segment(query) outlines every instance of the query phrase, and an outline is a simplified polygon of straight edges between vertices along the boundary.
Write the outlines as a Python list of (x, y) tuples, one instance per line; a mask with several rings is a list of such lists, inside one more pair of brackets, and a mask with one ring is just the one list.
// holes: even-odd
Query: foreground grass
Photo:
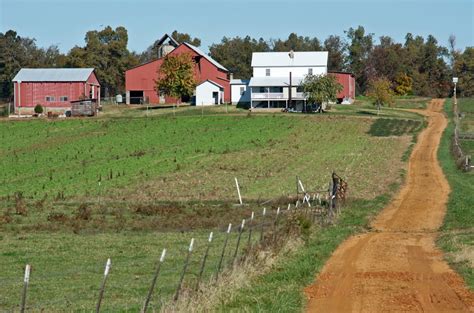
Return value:
[(452, 104), (451, 100), (447, 100), (445, 110), (451, 120), (442, 137), (440, 147), (438, 151), (438, 156), (445, 175), (451, 187), (451, 192), (449, 196), (447, 212), (438, 243), (442, 249), (446, 252), (448, 260), (451, 264), (464, 278), (471, 289), (474, 289), (474, 216), (471, 211), (474, 206), (474, 177), (473, 173), (462, 173), (456, 166), (451, 153), (451, 142), (454, 131), (454, 126), (452, 120)]
[(371, 218), (390, 201), (390, 197), (387, 193), (372, 200), (358, 200), (348, 203), (336, 224), (330, 227), (316, 230), (301, 249), (292, 254), (283, 256), (270, 272), (255, 279), (228, 299), (222, 299), (222, 303), (218, 307), (218, 311), (225, 312), (234, 311), (257, 312), (297, 312), (301, 310), (305, 303), (303, 288), (311, 283), (338, 245), (351, 235), (365, 231)]

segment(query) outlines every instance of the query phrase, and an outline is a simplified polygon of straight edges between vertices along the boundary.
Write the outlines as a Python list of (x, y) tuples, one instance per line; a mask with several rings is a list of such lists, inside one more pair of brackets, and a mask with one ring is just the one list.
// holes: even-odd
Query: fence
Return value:
[[(139, 304), (140, 312), (154, 311), (162, 309), (174, 304), (183, 297), (187, 300), (197, 295), (209, 286), (217, 283), (233, 271), (255, 261), (259, 252), (266, 249), (275, 250), (282, 246), (288, 236), (300, 233), (302, 227), (310, 227), (313, 223), (323, 227), (333, 223), (340, 212), (347, 193), (348, 183), (335, 173), (332, 173), (327, 189), (308, 191), (300, 179), (296, 176), (296, 197), (284, 207), (280, 207), (273, 209), (262, 208), (241, 221), (239, 225), (227, 224), (215, 231), (211, 232), (204, 238), (190, 238), (186, 250), (169, 247), (163, 249), (150, 278), (149, 284), (144, 288), (142, 304)], [(32, 264), (26, 264), (22, 285), (16, 283), (12, 286), (21, 292), (21, 298), (17, 300), (20, 305), (20, 313), (28, 310), (41, 311), (51, 307), (60, 306), (61, 299), (53, 299), (48, 303), (40, 303), (28, 302), (28, 292), (30, 285), (35, 279), (35, 272), (30, 272)], [(114, 261), (110, 259), (104, 260), (102, 279), (95, 292), (95, 311), (99, 312), (107, 307), (107, 285), (113, 281)], [(171, 281), (163, 279), (169, 271), (173, 271), (175, 280)], [(93, 270), (98, 276), (96, 264)], [(70, 275), (67, 273), (59, 273), (58, 275)], [(238, 183), (236, 178), (236, 184), (238, 189)], [(39, 284), (34, 288), (40, 288)], [(94, 310), (91, 308), (83, 310)]]
[(452, 143), (452, 149), (455, 159), (456, 165), (457, 163), (458, 168), (466, 172), (472, 170), (473, 166), (472, 163), (472, 159), (470, 155), (465, 154), (460, 144), (460, 139), (469, 139), (474, 136), (473, 134), (462, 134), (460, 131), (460, 119), (463, 115), (459, 112), (456, 100), (453, 105), (454, 120), (455, 126), (454, 135)]

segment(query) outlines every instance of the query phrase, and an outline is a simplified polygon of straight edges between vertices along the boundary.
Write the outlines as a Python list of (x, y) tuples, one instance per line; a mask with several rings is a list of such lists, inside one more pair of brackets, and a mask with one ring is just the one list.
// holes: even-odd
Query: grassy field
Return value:
[[(405, 166), (402, 159), (412, 140), (412, 135), (422, 126), (422, 119), (412, 113), (388, 109), (381, 110), (385, 120), (366, 114), (336, 112), (322, 115), (278, 114), (252, 114), (233, 108), (220, 107), (202, 110), (194, 108), (160, 109), (151, 113), (131, 109), (113, 113), (106, 110), (103, 118), (59, 120), (0, 121), (2, 139), (0, 189), (1, 204), (0, 219), (0, 268), (5, 269), (0, 274), (0, 307), (9, 309), (18, 305), (24, 264), (31, 262), (33, 269), (29, 300), (32, 309), (88, 310), (94, 306), (105, 260), (111, 256), (113, 266), (104, 304), (105, 311), (138, 311), (150, 282), (153, 268), (162, 248), (169, 248), (169, 257), (154, 305), (158, 305), (161, 297), (169, 297), (176, 285), (189, 239), (196, 237), (198, 253), (193, 261), (195, 272), (209, 229), (217, 230), (216, 247), (222, 243), (222, 228), (229, 222), (237, 223), (253, 210), (260, 210), (267, 199), (284, 199), (295, 194), (295, 175), (299, 175), (308, 189), (326, 189), (331, 171), (335, 170), (349, 182), (350, 196), (355, 202), (356, 211), (343, 218), (343, 229), (326, 230), (342, 234), (333, 241), (323, 235), (318, 239), (329, 250), (350, 231), (358, 230), (380, 199), (379, 195), (388, 193), (401, 181), (400, 172)], [(238, 177), (247, 206), (238, 208), (233, 177)], [(215, 269), (219, 252), (213, 249), (207, 276)], [(398, 118), (396, 124), (388, 118)]]
[[(438, 155), (442, 167), (451, 187), (451, 192), (449, 197), (447, 214), (438, 243), (447, 254), (448, 260), (454, 267), (465, 279), (470, 288), (474, 290), (474, 216), (471, 211), (474, 206), (474, 174), (461, 172), (456, 166), (450, 150), (452, 137), (454, 130), (453, 122), (451, 121), (443, 135)], [(451, 100), (447, 100), (445, 109), (449, 117), (452, 118), (452, 105)]]

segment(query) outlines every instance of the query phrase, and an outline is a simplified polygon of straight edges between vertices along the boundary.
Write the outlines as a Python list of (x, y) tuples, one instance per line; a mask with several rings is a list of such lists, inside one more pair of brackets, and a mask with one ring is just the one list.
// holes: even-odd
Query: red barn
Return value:
[[(176, 102), (176, 99), (159, 95), (155, 90), (155, 81), (164, 59), (163, 57), (127, 70), (125, 74), (126, 100), (126, 104), (140, 103), (143, 101), (155, 104)], [(187, 43), (178, 44), (173, 40), (177, 44), (176, 48), (171, 47), (169, 55), (177, 55), (183, 53), (189, 53), (192, 57), (195, 63), (194, 73), (198, 85), (204, 81), (208, 80), (218, 85), (223, 87), (224, 99), (225, 102), (230, 102), (230, 82), (228, 76), (228, 70), (216, 61), (196, 47)]]
[(71, 109), (71, 101), (87, 98), (88, 99), (97, 99), (98, 104), (100, 104), (100, 85), (94, 72), (94, 68), (37, 68), (33, 69), (27, 68), (22, 68), (16, 75), (13, 80), (14, 86), (14, 101), (15, 111), (19, 114), (29, 114), (33, 113), (34, 108), (38, 103), (47, 111), (63, 112)]
[(348, 99), (348, 101), (352, 103), (352, 102), (355, 98), (355, 78), (354, 74), (347, 72), (328, 72), (328, 74), (334, 75), (337, 79), (337, 80), (343, 87), (342, 91), (338, 93), (337, 97), (338, 101), (339, 101), (343, 102), (344, 98)]

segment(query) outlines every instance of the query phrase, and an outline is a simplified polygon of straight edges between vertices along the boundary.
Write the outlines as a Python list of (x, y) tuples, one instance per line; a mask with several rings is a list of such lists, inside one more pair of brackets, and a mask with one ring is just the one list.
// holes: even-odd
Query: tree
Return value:
[(368, 80), (377, 77), (383, 76), (387, 78), (391, 81), (395, 80), (396, 76), (400, 74), (404, 70), (402, 61), (403, 57), (403, 47), (401, 44), (395, 43), (391, 37), (385, 36), (380, 36), (380, 44), (375, 46), (368, 57), (366, 67), (366, 76)]
[(330, 35), (324, 42), (324, 50), (328, 51), (328, 70), (333, 71), (343, 71), (345, 68), (345, 52), (348, 46), (343, 42), (339, 36)]
[(120, 93), (124, 91), (124, 72), (129, 68), (138, 64), (138, 60), (134, 54), (130, 53), (127, 47), (128, 41), (128, 34), (126, 29), (120, 26), (114, 29), (107, 25), (103, 30), (97, 31), (87, 31), (85, 38), (86, 43), (85, 47), (75, 47), (68, 53), (67, 67), (91, 67), (95, 68), (98, 79), (105, 90), (104, 95)]
[(405, 73), (399, 73), (395, 78), (395, 83), (394, 90), (397, 95), (408, 95), (412, 93), (412, 89), (413, 81), (411, 77), (410, 77)]
[(454, 70), (456, 74), (459, 78), (458, 89), (461, 96), (466, 97), (470, 97), (474, 96), (474, 47), (467, 47), (464, 51), (456, 60), (454, 66)]
[(194, 46), (198, 47), (201, 45), (201, 41), (200, 39), (196, 37), (192, 38), (188, 33), (180, 33), (176, 30), (174, 30), (171, 35), (171, 37), (177, 41), (178, 43), (182, 43), (186, 42)]
[(368, 78), (367, 74), (365, 70), (369, 56), (372, 51), (373, 47), (373, 34), (371, 33), (366, 34), (364, 27), (358, 26), (357, 30), (352, 28), (345, 32), (349, 41), (347, 61), (349, 70), (355, 75), (356, 79), (356, 90), (360, 93), (364, 93), (366, 89)]
[(271, 44), (273, 45), (273, 51), (278, 52), (287, 52), (291, 50), (298, 51), (321, 51), (322, 49), (320, 42), (316, 37), (310, 38), (312, 37), (305, 36), (307, 37), (299, 36), (295, 33), (291, 33), (286, 40), (276, 39), (278, 40), (271, 40)]
[(219, 44), (214, 44), (209, 47), (210, 56), (228, 69), (234, 74), (234, 77), (244, 79), (249, 79), (252, 75), (251, 61), (253, 52), (266, 52), (270, 50), (269, 46), (264, 39), (260, 38), (259, 40), (246, 36), (245, 38), (237, 37), (232, 38), (224, 37)]
[(367, 95), (373, 102), (377, 106), (377, 110), (380, 111), (381, 106), (386, 105), (392, 106), (393, 102), (393, 94), (391, 88), (391, 83), (387, 78), (383, 77), (374, 78), (369, 81), (368, 86)]
[(303, 90), (303, 92), (309, 103), (315, 103), (319, 104), (326, 103), (330, 101), (337, 101), (337, 95), (344, 87), (340, 84), (339, 84), (335, 76), (331, 75), (306, 75), (300, 86)]
[(196, 81), (194, 77), (194, 62), (190, 53), (183, 53), (176, 55), (166, 55), (160, 69), (156, 83), (155, 89), (158, 94), (162, 93), (171, 97), (180, 99), (184, 97), (188, 97), (192, 95), (196, 86)]

